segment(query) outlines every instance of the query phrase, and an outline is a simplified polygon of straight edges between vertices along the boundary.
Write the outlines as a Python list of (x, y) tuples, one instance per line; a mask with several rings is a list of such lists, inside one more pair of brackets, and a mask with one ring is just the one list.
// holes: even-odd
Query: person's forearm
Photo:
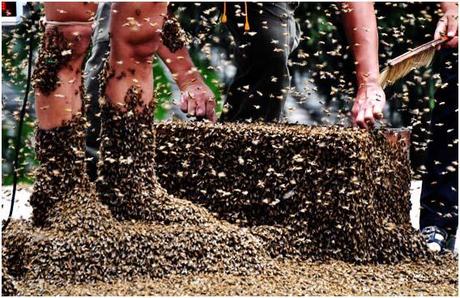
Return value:
[(351, 48), (355, 58), (356, 64), (356, 74), (357, 80), (360, 85), (370, 82), (377, 82), (379, 75), (378, 46), (378, 35), (376, 18), (373, 3), (367, 2), (346, 2), (342, 4), (343, 14), (343, 23), (348, 39)]
[(441, 5), (441, 9), (443, 12), (444, 13), (448, 11), (452, 10), (456, 11), (457, 10), (457, 6), (456, 2), (441, 2), (440, 7)]
[(200, 73), (194, 65), (192, 61), (187, 48), (185, 47), (176, 51), (175, 53), (171, 53), (169, 49), (163, 45), (161, 45), (157, 53), (159, 57), (163, 60), (173, 75), (174, 79), (178, 85), (181, 90), (185, 88), (188, 85), (196, 81), (201, 81), (202, 79)]

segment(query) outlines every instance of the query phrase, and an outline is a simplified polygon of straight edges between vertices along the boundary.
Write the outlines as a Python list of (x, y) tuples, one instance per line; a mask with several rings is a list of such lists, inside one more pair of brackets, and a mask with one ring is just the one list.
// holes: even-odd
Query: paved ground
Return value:
[[(32, 208), (28, 202), (31, 190), (31, 187), (28, 186), (24, 187), (19, 187), (16, 194), (16, 198), (12, 217), (16, 219), (22, 218), (26, 219), (30, 217), (32, 212)], [(1, 214), (1, 220), (7, 219), (10, 211), (12, 190), (12, 186), (3, 186), (2, 189)]]

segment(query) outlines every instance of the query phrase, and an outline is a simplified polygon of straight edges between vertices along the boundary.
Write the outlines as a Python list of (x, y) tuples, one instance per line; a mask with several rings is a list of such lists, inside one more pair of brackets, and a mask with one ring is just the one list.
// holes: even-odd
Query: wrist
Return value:
[(441, 5), (441, 9), (444, 15), (458, 15), (458, 9), (457, 4), (454, 2), (442, 2)]
[(358, 85), (359, 86), (378, 84), (379, 80), (379, 72), (365, 72), (363, 73), (359, 72), (358, 71), (356, 77)]
[(178, 85), (180, 90), (184, 90), (185, 89), (189, 86), (196, 83), (202, 83), (203, 81), (201, 76), (197, 70), (195, 69), (196, 70), (191, 70), (187, 72), (182, 75), (178, 76), (176, 81)]

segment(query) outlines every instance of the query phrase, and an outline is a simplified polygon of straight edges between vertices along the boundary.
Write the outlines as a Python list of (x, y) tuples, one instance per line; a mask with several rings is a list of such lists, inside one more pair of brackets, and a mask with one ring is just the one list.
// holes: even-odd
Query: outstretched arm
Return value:
[(355, 58), (356, 70), (356, 77), (358, 85), (358, 90), (355, 99), (352, 111), (353, 124), (363, 128), (369, 128), (373, 127), (375, 120), (383, 118), (383, 109), (385, 105), (385, 95), (382, 88), (378, 83), (379, 73), (378, 48), (378, 35), (376, 18), (373, 3), (367, 2), (347, 2), (342, 4), (343, 23), (349, 42), (351, 48)]
[(165, 46), (161, 44), (158, 50), (157, 54), (165, 63), (170, 70), (181, 91), (181, 98), (180, 107), (182, 111), (187, 113), (192, 116), (205, 117), (214, 123), (217, 121), (217, 117), (215, 113), (215, 108), (216, 104), (214, 94), (209, 88), (203, 80), (199, 72), (194, 65), (186, 47), (180, 49), (173, 53)]

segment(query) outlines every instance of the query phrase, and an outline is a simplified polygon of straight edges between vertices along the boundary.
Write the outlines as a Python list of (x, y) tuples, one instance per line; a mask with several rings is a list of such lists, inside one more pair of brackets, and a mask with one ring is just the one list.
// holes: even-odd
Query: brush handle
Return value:
[(409, 58), (418, 54), (430, 48), (434, 48), (440, 45), (449, 40), (447, 37), (442, 37), (442, 38), (435, 40), (430, 41), (417, 47), (416, 48), (405, 53), (389, 61), (388, 64), (389, 66), (393, 66), (399, 63), (404, 60), (409, 59)]

